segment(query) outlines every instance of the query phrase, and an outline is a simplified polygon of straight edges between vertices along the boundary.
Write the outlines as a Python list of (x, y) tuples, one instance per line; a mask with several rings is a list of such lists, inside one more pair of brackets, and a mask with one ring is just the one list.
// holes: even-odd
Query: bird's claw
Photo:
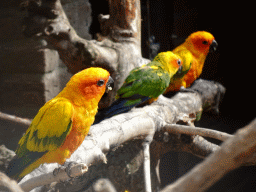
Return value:
[(71, 179), (74, 178), (71, 174), (71, 170), (73, 166), (79, 164), (76, 162), (69, 162), (66, 168), (65, 167), (65, 171), (67, 174)]
[(53, 171), (53, 175), (55, 176), (59, 175), (57, 174), (64, 168), (61, 166), (59, 167), (54, 169)]

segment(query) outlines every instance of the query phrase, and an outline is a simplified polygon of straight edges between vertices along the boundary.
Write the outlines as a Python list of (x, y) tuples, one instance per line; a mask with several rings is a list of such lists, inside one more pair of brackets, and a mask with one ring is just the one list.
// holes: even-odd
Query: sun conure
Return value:
[(16, 151), (16, 155), (10, 163), (5, 173), (10, 177), (19, 181), (26, 175), (43, 163), (56, 163), (63, 164), (79, 146), (80, 146), (88, 132), (97, 112), (99, 102), (104, 92), (111, 89), (111, 84), (113, 80), (110, 76), (109, 72), (101, 68), (92, 67), (79, 72), (73, 76), (62, 91), (54, 98), (49, 101), (41, 108), (24, 135), (20, 140)]
[(111, 106), (107, 108), (100, 112), (100, 116), (99, 120), (95, 122), (96, 124), (104, 119), (109, 118), (115, 115), (128, 111), (132, 108), (146, 102), (151, 102), (155, 100), (165, 91), (169, 84), (175, 74), (180, 72), (182, 68), (182, 62), (179, 56), (176, 55), (170, 51), (166, 52), (162, 52), (157, 55), (152, 62), (133, 69), (125, 80), (121, 88), (117, 91), (116, 100)]
[(185, 41), (185, 42), (173, 50), (173, 54), (174, 53), (182, 58), (181, 59), (183, 62), (183, 68), (181, 73), (174, 76), (174, 80), (170, 82), (170, 86), (166, 89), (165, 94), (171, 91), (179, 91), (182, 85), (185, 88), (189, 87), (200, 75), (202, 71), (206, 57), (210, 50), (211, 51), (215, 51), (217, 47), (217, 42), (216, 42), (214, 37), (211, 33), (204, 31), (199, 31), (191, 34)]

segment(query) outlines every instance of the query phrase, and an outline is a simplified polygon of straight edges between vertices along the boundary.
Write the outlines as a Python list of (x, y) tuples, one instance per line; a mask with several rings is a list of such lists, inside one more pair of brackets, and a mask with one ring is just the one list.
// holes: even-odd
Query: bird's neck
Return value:
[(198, 51), (194, 46), (193, 44), (189, 42), (185, 42), (184, 45), (186, 48), (186, 49), (190, 51), (194, 57), (194, 58), (197, 62), (197, 70), (201, 72), (199, 73), (201, 73), (206, 57), (208, 53), (208, 51), (202, 52), (203, 51)]
[(66, 87), (55, 97), (63, 97), (71, 101), (74, 105), (86, 108), (87, 109), (93, 108), (97, 108), (98, 107), (98, 103), (100, 99), (100, 95), (93, 97), (84, 95), (79, 91), (75, 89), (71, 89)]

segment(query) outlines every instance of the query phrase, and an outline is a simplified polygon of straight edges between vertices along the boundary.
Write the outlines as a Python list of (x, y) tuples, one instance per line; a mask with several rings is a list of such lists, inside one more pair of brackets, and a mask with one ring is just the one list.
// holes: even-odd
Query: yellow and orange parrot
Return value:
[(6, 172), (8, 176), (19, 181), (26, 175), (30, 173), (41, 164), (46, 163), (56, 163), (63, 164), (81, 144), (88, 133), (91, 125), (94, 121), (95, 115), (98, 109), (98, 104), (105, 91), (111, 90), (111, 85), (114, 81), (110, 76), (109, 72), (101, 68), (91, 67), (75, 74), (69, 81), (64, 89), (54, 98), (49, 101), (41, 108), (23, 137), (20, 140), (16, 151), (16, 155), (9, 165)]
[(183, 60), (183, 65), (182, 72), (178, 74), (177, 74), (173, 77), (173, 81), (171, 81), (169, 87), (166, 89), (165, 94), (172, 91), (179, 91), (182, 86), (185, 88), (189, 87), (200, 75), (202, 71), (207, 54), (212, 51), (215, 51), (217, 47), (217, 43), (214, 37), (211, 33), (204, 31), (199, 31), (192, 33), (185, 41), (185, 42), (173, 50), (172, 52), (181, 57), (182, 62)]

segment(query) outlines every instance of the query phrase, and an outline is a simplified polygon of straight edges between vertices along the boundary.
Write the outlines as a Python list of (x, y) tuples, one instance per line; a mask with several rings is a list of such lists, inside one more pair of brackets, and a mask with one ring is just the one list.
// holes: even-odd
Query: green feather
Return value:
[[(165, 90), (169, 85), (170, 81), (170, 77), (167, 71), (165, 71), (162, 67), (161, 63), (157, 61), (153, 61), (148, 64), (144, 66), (133, 69), (130, 73), (122, 87), (118, 90), (118, 97), (116, 98), (126, 98), (131, 97), (136, 94), (152, 98), (156, 98), (165, 91)], [(135, 100), (137, 101), (129, 101), (127, 105), (131, 103), (138, 102), (139, 104), (139, 100)]]

